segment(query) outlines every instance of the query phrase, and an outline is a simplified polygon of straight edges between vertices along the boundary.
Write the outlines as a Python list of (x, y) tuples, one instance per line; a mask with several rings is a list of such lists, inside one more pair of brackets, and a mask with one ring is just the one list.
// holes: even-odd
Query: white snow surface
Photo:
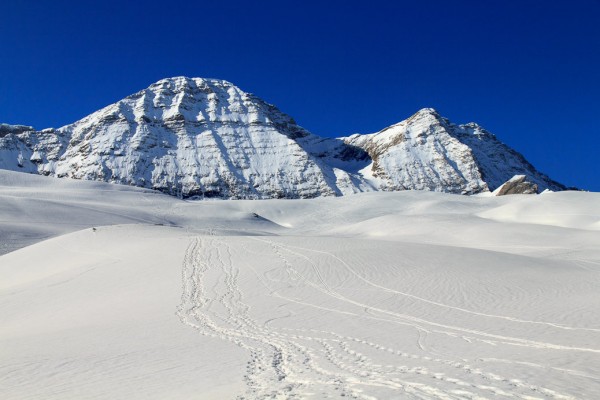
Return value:
[(237, 200), (189, 201), (134, 187), (0, 171), (0, 240), (4, 254), (0, 258), (0, 399), (314, 399), (337, 398), (378, 399), (600, 399), (600, 194), (569, 191), (539, 195), (465, 196), (424, 191), (381, 192), (303, 200)]
[(526, 174), (540, 189), (563, 190), (563, 186), (540, 173), (519, 154), (497, 140), (495, 136), (475, 124), (454, 125), (430, 108), (425, 108), (406, 120), (373, 134), (336, 138), (322, 138), (308, 132), (274, 106), (226, 81), (215, 79), (176, 77), (162, 80), (146, 88), (67, 126), (39, 131), (27, 126), (0, 124), (0, 168), (53, 176), (118, 183), (154, 189), (182, 197), (213, 197), (237, 199), (307, 198), (343, 195), (369, 191), (424, 190), (469, 194), (493, 190), (516, 174)]

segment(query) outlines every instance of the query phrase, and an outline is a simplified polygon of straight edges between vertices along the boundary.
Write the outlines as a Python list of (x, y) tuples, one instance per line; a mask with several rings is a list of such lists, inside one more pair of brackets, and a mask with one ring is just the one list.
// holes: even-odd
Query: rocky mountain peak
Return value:
[(442, 119), (443, 117), (439, 114), (437, 110), (433, 108), (425, 107), (427, 108), (422, 108), (415, 113), (412, 117), (409, 117), (409, 119), (414, 118), (429, 118)]
[(32, 127), (0, 125), (0, 168), (64, 177), (105, 181), (151, 188), (183, 197), (260, 198), (301, 198), (347, 194), (375, 190), (429, 190), (469, 194), (495, 189), (514, 175), (525, 175), (541, 189), (561, 190), (565, 188), (534, 169), (520, 154), (503, 144), (477, 124), (455, 125), (431, 108), (423, 108), (407, 119), (375, 133), (335, 139), (316, 137), (301, 127), (289, 116), (272, 105), (224, 80), (198, 78), (174, 77), (161, 80), (70, 125), (54, 130), (33, 131)]

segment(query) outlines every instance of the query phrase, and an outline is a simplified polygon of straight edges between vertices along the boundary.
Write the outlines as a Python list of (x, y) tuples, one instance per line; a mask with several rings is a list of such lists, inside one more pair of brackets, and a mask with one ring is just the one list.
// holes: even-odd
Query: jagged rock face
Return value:
[(515, 176), (503, 184), (492, 193), (497, 196), (501, 196), (515, 194), (538, 194), (538, 185), (528, 180), (525, 175), (515, 175)]
[(447, 123), (432, 109), (423, 109), (408, 119), (374, 134), (366, 135), (354, 135), (346, 139), (347, 143), (360, 147), (367, 151), (374, 162), (363, 172), (366, 176), (370, 173), (375, 184), (384, 190), (401, 190), (414, 189), (468, 194), (489, 190), (476, 165), (471, 149), (453, 136)]
[(363, 191), (419, 189), (468, 194), (492, 190), (517, 173), (525, 173), (542, 188), (557, 190), (565, 188), (538, 172), (521, 156), (475, 124), (460, 126), (452, 124), (431, 109), (423, 109), (407, 120), (374, 134), (335, 139), (318, 137), (309, 133), (275, 107), (225, 81), (208, 79), (177, 77), (160, 81), (79, 121), (61, 128), (36, 131), (26, 126), (0, 125), (0, 168), (71, 178), (105, 181), (157, 189), (172, 195), (231, 198), (304, 198), (349, 194)]
[(474, 156), (475, 161), (483, 179), (487, 182), (489, 189), (493, 191), (505, 182), (516, 175), (526, 175), (528, 180), (537, 185), (543, 190), (548, 189), (555, 191), (567, 190), (565, 186), (551, 179), (546, 175), (536, 170), (521, 154), (499, 141), (496, 136), (474, 123), (462, 125), (450, 125), (455, 137), (470, 148)]
[(19, 125), (12, 125), (1, 123), (0, 126), (0, 137), (3, 137), (9, 134), (18, 134), (29, 131), (34, 131), (33, 127), (29, 126)]
[[(160, 81), (146, 89), (101, 110), (73, 124), (54, 131), (30, 132), (12, 136), (5, 146), (20, 152), (22, 162), (15, 164), (24, 170), (70, 178), (107, 181), (152, 188), (172, 194), (230, 198), (302, 198), (341, 194), (333, 170), (305, 150), (299, 142), (312, 143), (320, 140), (301, 128), (289, 117), (270, 105), (225, 81), (181, 78), (174, 78)], [(329, 138), (327, 148), (332, 151), (344, 145)]]
[(469, 194), (493, 190), (515, 174), (525, 173), (541, 187), (564, 191), (564, 186), (551, 180), (546, 176), (540, 173), (518, 153), (502, 143), (492, 134), (475, 124), (455, 125), (430, 108), (421, 110), (408, 119), (374, 134), (364, 135), (354, 135), (345, 139), (346, 143), (360, 147), (367, 151), (374, 162), (362, 171), (364, 176), (370, 176), (375, 185), (384, 190), (399, 190), (414, 189)]

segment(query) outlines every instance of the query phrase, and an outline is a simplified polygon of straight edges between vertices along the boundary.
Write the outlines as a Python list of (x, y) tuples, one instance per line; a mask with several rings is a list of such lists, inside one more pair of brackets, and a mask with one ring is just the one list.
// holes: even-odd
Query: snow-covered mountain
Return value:
[(408, 119), (376, 133), (339, 138), (322, 138), (308, 132), (275, 107), (223, 80), (177, 77), (162, 80), (141, 91), (62, 128), (37, 131), (28, 126), (0, 124), (0, 168), (60, 177), (105, 181), (156, 189), (173, 195), (232, 198), (306, 198), (342, 195), (364, 191), (413, 189), (468, 194), (493, 190), (517, 174), (524, 175), (541, 189), (561, 190), (565, 187), (541, 174), (518, 153), (500, 142), (492, 134), (475, 124), (454, 125), (431, 109), (423, 109)]
[(553, 180), (536, 170), (522, 155), (501, 142), (491, 133), (474, 123), (456, 125), (439, 115), (434, 109), (425, 108), (403, 121), (376, 133), (364, 135), (357, 134), (343, 139), (346, 143), (366, 150), (372, 162), (359, 173), (382, 190), (409, 190), (413, 189), (468, 194), (483, 192), (488, 190), (492, 191), (516, 175), (525, 175), (542, 190), (565, 190), (565, 186)]

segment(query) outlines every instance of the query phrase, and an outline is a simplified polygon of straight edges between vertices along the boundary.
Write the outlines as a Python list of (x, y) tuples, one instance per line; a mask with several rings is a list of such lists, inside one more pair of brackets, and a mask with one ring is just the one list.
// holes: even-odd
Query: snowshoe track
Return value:
[[(429, 399), (483, 399), (487, 398), (544, 399), (576, 399), (571, 395), (526, 382), (516, 377), (508, 377), (470, 365), (469, 360), (448, 359), (427, 350), (427, 335), (435, 331), (454, 336), (467, 335), (465, 341), (497, 340), (506, 345), (544, 346), (538, 343), (516, 338), (491, 338), (484, 332), (474, 332), (379, 308), (347, 297), (336, 290), (323, 274), (312, 250), (297, 248), (261, 238), (237, 238), (235, 244), (228, 238), (207, 235), (194, 238), (186, 251), (182, 272), (183, 292), (177, 314), (183, 323), (197, 330), (199, 334), (228, 341), (249, 353), (243, 380), (247, 389), (238, 396), (238, 400), (257, 399), (352, 398), (361, 399), (390, 398)], [(265, 295), (317, 307), (309, 298), (287, 298), (281, 287), (308, 287), (335, 300), (330, 311), (336, 312), (335, 304), (346, 303), (350, 307), (338, 310), (337, 315), (357, 316), (413, 326), (418, 334), (417, 353), (396, 347), (394, 343), (378, 343), (367, 338), (355, 337), (339, 332), (308, 327), (304, 329), (274, 327), (277, 319), (290, 318), (292, 314), (259, 322), (239, 282), (245, 274), (259, 281), (255, 289)], [(263, 272), (252, 266), (239, 263), (240, 255), (258, 253), (269, 258), (276, 267)], [(369, 282), (336, 255), (329, 254), (340, 270), (347, 270), (364, 282)]]

